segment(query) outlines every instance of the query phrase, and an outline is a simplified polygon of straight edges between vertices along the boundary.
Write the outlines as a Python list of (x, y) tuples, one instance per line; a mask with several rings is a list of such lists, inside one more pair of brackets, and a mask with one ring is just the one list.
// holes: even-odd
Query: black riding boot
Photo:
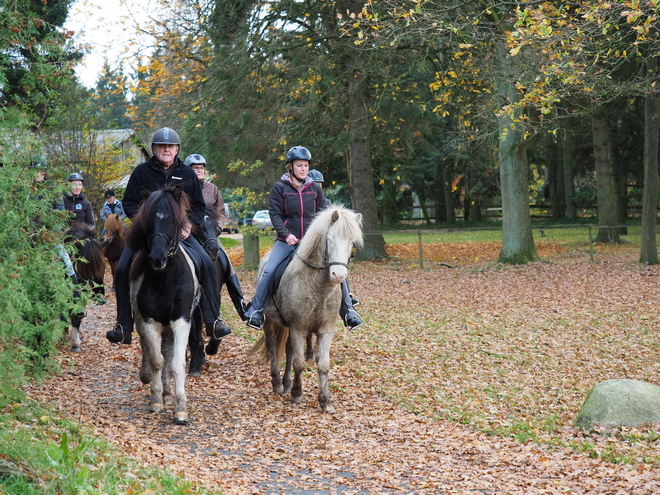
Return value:
[(354, 308), (354, 300), (358, 301), (350, 292), (348, 282), (345, 278), (341, 284), (342, 294), (342, 300), (340, 308), (340, 315), (345, 326), (350, 330), (354, 329), (363, 324), (363, 320)]
[(225, 283), (228, 292), (238, 314), (242, 321), (247, 321), (246, 311), (250, 301), (243, 296), (240, 284), (235, 274), (227, 279)]

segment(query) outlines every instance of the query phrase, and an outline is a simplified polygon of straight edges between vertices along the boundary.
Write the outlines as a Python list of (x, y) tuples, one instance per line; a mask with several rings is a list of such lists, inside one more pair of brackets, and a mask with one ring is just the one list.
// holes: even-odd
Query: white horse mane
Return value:
[[(355, 212), (340, 205), (332, 205), (327, 208), (316, 215), (310, 225), (304, 237), (301, 241), (298, 250), (298, 254), (305, 259), (313, 259), (320, 253), (324, 253), (326, 238), (330, 230), (332, 230), (332, 235), (341, 238), (348, 239), (358, 247), (362, 247), (363, 243), (363, 237), (361, 225), (361, 218)], [(333, 222), (333, 215), (337, 214), (337, 219)]]

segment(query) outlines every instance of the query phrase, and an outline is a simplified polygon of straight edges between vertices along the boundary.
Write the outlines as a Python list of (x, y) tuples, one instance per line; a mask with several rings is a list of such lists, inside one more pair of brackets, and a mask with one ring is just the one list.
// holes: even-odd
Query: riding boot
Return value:
[(217, 352), (222, 338), (225, 337), (232, 332), (226, 323), (222, 318), (218, 318), (215, 322), (211, 324), (209, 323), (205, 324), (206, 334), (211, 338), (205, 349), (208, 355), (215, 355)]
[(243, 296), (239, 281), (235, 274), (229, 277), (226, 281), (225, 284), (233, 304), (239, 316), (243, 321), (247, 320), (246, 312), (250, 302)]
[(346, 279), (341, 283), (342, 295), (342, 299), (340, 309), (340, 315), (345, 326), (350, 330), (354, 329), (363, 324), (363, 320), (354, 308), (353, 299), (350, 294), (347, 280)]
[(115, 288), (117, 311), (117, 322), (113, 329), (106, 333), (106, 337), (111, 343), (124, 344), (131, 344), (134, 324), (130, 302), (130, 289), (128, 275), (132, 254), (127, 247), (125, 248), (117, 267), (116, 273)]

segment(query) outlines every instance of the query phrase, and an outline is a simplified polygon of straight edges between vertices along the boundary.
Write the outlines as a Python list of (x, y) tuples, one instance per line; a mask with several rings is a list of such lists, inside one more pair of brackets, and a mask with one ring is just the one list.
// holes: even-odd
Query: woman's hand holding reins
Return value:
[(185, 240), (186, 239), (190, 236), (192, 228), (192, 224), (190, 222), (186, 222), (179, 234), (180, 238)]
[(295, 235), (291, 234), (289, 234), (286, 238), (287, 245), (288, 244), (292, 246), (296, 245), (299, 241), (299, 240)]

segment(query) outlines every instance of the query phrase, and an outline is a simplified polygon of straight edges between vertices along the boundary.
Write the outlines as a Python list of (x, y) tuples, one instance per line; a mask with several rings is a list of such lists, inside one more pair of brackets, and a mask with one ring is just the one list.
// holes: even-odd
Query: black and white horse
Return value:
[(173, 421), (178, 424), (186, 424), (188, 420), (185, 389), (185, 359), (193, 311), (199, 301), (200, 287), (191, 258), (179, 245), (179, 234), (186, 224), (190, 201), (179, 187), (170, 187), (148, 194), (133, 222), (133, 226), (128, 238), (128, 247), (136, 254), (129, 273), (131, 303), (142, 350), (142, 360), (140, 378), (144, 384), (151, 383), (151, 392), (149, 410), (153, 412), (163, 412), (165, 399), (171, 399), (170, 377), (174, 381)]

